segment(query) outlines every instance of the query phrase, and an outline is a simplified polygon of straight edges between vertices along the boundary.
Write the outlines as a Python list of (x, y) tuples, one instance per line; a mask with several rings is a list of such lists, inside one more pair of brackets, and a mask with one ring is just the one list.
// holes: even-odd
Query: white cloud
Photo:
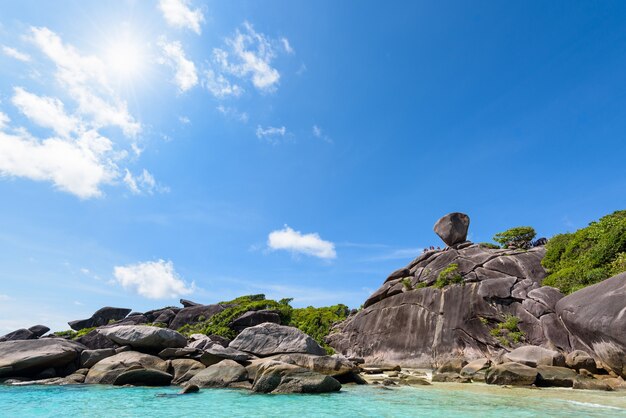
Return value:
[(205, 77), (204, 84), (207, 89), (211, 93), (217, 98), (222, 98), (230, 96), (238, 97), (243, 93), (243, 89), (236, 84), (232, 83), (222, 74), (217, 74), (212, 70), (210, 69), (205, 71)]
[(271, 62), (275, 56), (275, 52), (271, 42), (264, 34), (256, 32), (250, 23), (244, 22), (243, 27), (243, 31), (237, 30), (233, 38), (226, 38), (225, 42), (229, 49), (228, 51), (218, 48), (214, 49), (214, 58), (223, 71), (238, 77), (243, 78), (250, 77), (253, 84), (258, 90), (265, 91), (273, 91), (278, 83), (280, 78), (279, 72), (271, 66)]
[(332, 259), (336, 258), (335, 244), (324, 240), (316, 233), (303, 234), (285, 225), (284, 229), (274, 231), (269, 234), (267, 243), (270, 249), (277, 250), (286, 250), (295, 253), (300, 253), (325, 259)]
[(5, 128), (7, 126), (11, 119), (10, 120), (9, 116), (4, 113), (0, 111), (0, 130)]
[(129, 114), (126, 102), (118, 98), (109, 85), (106, 66), (97, 56), (84, 56), (78, 53), (73, 46), (64, 44), (59, 36), (47, 28), (39, 28), (31, 27), (32, 40), (39, 49), (51, 60), (55, 63), (57, 70), (56, 79), (65, 88), (70, 97), (78, 103), (78, 112), (91, 118), (91, 124), (94, 129), (109, 126), (116, 126), (122, 129), (125, 135), (133, 137), (141, 131), (141, 125)]
[(249, 118), (248, 114), (245, 112), (239, 112), (236, 108), (220, 105), (216, 109), (223, 115), (227, 118), (232, 119), (239, 121), (243, 123), (247, 123)]
[(189, 29), (200, 35), (201, 33), (201, 23), (204, 22), (204, 16), (201, 10), (198, 8), (191, 10), (188, 0), (160, 0), (159, 4), (159, 8), (168, 24), (175, 27)]
[(263, 128), (259, 125), (258, 125), (256, 130), (256, 134), (257, 138), (262, 139), (266, 139), (272, 142), (276, 141), (276, 137), (284, 137), (287, 132), (285, 126), (278, 127), (274, 127), (270, 126)]
[(292, 54), (295, 52), (291, 45), (290, 44), (289, 40), (286, 38), (284, 37), (280, 39), (281, 42), (286, 53), (287, 52), (288, 54)]
[(179, 121), (183, 124), (187, 124), (191, 123), (191, 121), (188, 117), (184, 116), (179, 116)]
[(158, 184), (152, 175), (145, 168), (139, 176), (135, 176), (127, 169), (125, 169), (125, 175), (123, 181), (131, 191), (134, 194), (154, 194), (155, 192), (164, 193), (169, 191), (169, 189)]
[(0, 294), (0, 299), (1, 301), (5, 301), (10, 300), (10, 297), (9, 296), (4, 294)]
[(155, 261), (151, 261), (138, 263), (125, 266), (116, 266), (114, 269), (114, 275), (118, 283), (127, 289), (132, 289), (142, 296), (152, 299), (174, 298), (184, 295), (191, 294), (195, 289), (195, 283), (188, 284), (179, 277), (175, 270), (172, 262), (161, 260)]
[(73, 132), (78, 130), (79, 126), (79, 120), (66, 114), (63, 103), (59, 99), (32, 94), (19, 87), (14, 87), (14, 95), (11, 100), (14, 106), (17, 108), (34, 123), (42, 127), (52, 129), (57, 134), (63, 137), (67, 137)]
[(14, 48), (2, 45), (2, 51), (5, 55), (13, 58), (20, 61), (25, 62), (29, 62), (31, 58), (28, 54), (23, 53)]
[(327, 142), (331, 143), (333, 142), (331, 138), (327, 135), (326, 135), (322, 129), (322, 128), (317, 125), (313, 125), (312, 130), (313, 135), (317, 138), (321, 139)]
[(162, 62), (167, 64), (175, 70), (174, 82), (178, 87), (181, 92), (185, 92), (198, 84), (198, 77), (196, 67), (192, 60), (187, 59), (184, 51), (180, 42), (176, 41), (172, 42), (167, 42), (162, 38), (158, 43), (164, 55)]
[(17, 130), (14, 134), (0, 133), (0, 176), (8, 176), (23, 177), (39, 181), (50, 181), (59, 189), (76, 195), (81, 198), (89, 198), (101, 196), (100, 185), (113, 182), (117, 174), (117, 167), (110, 154), (112, 147), (111, 141), (92, 130), (84, 132), (76, 139), (64, 139), (53, 137), (41, 141), (33, 137), (24, 130)]

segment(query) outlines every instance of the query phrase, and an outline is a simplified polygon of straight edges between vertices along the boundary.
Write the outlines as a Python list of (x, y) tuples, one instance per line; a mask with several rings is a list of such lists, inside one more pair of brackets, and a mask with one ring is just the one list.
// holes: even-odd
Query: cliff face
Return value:
[(540, 263), (545, 253), (543, 246), (527, 250), (512, 250), (490, 249), (467, 241), (440, 251), (429, 251), (419, 256), (407, 266), (392, 273), (378, 290), (367, 299), (362, 310), (334, 328), (327, 340), (337, 351), (350, 357), (363, 357), (368, 363), (385, 364), (397, 364), (415, 367), (432, 367), (449, 358), (462, 357), (469, 359), (495, 356), (499, 351), (527, 343), (565, 350), (570, 350), (569, 336), (554, 313), (554, 305), (563, 296), (554, 288), (539, 288), (545, 272)]

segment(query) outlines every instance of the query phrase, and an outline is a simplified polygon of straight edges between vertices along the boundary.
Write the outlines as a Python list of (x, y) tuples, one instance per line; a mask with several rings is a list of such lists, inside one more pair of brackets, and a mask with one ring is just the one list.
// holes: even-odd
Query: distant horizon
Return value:
[(626, 125), (626, 3), (518, 2), (359, 3), (266, 1), (207, 2), (202, 0), (121, 1), (112, 3), (66, 0), (57, 3), (29, 1), (3, 5), (0, 29), (0, 334), (37, 324), (64, 331), (67, 321), (86, 318), (102, 306), (117, 306), (142, 311), (178, 304), (180, 298), (208, 304), (259, 292), (272, 299), (293, 298), (293, 307), (344, 305), (357, 309), (391, 272), (407, 264), (429, 246), (445, 246), (431, 228), (440, 216), (457, 211), (470, 215), (469, 241), (490, 243), (494, 234), (515, 226), (532, 225), (540, 238), (573, 231), (626, 206), (626, 173), (623, 169)]

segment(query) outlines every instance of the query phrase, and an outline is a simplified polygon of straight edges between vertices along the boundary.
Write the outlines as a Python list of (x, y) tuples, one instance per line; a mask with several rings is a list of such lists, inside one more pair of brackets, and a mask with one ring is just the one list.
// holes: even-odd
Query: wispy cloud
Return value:
[(194, 63), (186, 57), (185, 52), (180, 42), (176, 41), (172, 42), (168, 42), (164, 39), (160, 39), (158, 44), (163, 53), (161, 63), (166, 64), (175, 70), (174, 82), (181, 92), (185, 92), (198, 84), (198, 77), (196, 67)]
[(268, 140), (268, 141), (273, 143), (277, 143), (277, 139), (285, 136), (287, 132), (285, 126), (277, 127), (267, 126), (269, 127), (264, 128), (258, 125), (256, 130), (256, 134), (257, 138), (262, 139)]
[(280, 39), (281, 42), (286, 53), (287, 52), (289, 54), (294, 54), (295, 52), (295, 51), (290, 44), (289, 40), (286, 38), (284, 37)]
[(317, 125), (313, 125), (312, 130), (313, 136), (322, 140), (329, 143), (333, 143), (332, 139), (322, 130), (322, 128)]
[(188, 284), (176, 273), (173, 262), (160, 259), (161, 260), (144, 262), (123, 266), (116, 266), (114, 269), (114, 275), (117, 282), (125, 288), (134, 290), (137, 294), (150, 299), (176, 298), (180, 296), (192, 293), (195, 289), (195, 283)]
[(243, 123), (247, 123), (249, 118), (247, 113), (238, 111), (237, 108), (220, 105), (216, 109), (223, 115), (227, 118), (230, 119), (236, 120)]
[(222, 74), (216, 74), (213, 70), (209, 69), (205, 71), (205, 74), (203, 84), (212, 95), (220, 99), (231, 96), (236, 97), (240, 96), (244, 90), (238, 85), (230, 81)]
[(268, 236), (267, 244), (270, 249), (275, 250), (285, 250), (294, 253), (298, 253), (325, 259), (333, 259), (337, 256), (334, 243), (324, 240), (316, 233), (303, 234), (285, 225), (283, 229), (271, 232)]
[(186, 125), (191, 123), (191, 121), (188, 117), (184, 116), (179, 116), (179, 118), (178, 118), (181, 123)]
[(159, 185), (156, 181), (152, 174), (151, 174), (145, 169), (142, 170), (141, 174), (135, 176), (127, 169), (125, 169), (125, 175), (123, 181), (131, 191), (134, 194), (148, 194), (152, 195), (156, 192), (161, 193), (165, 193), (169, 192), (169, 188)]
[(271, 41), (263, 34), (255, 31), (252, 25), (248, 22), (244, 22), (241, 31), (238, 29), (233, 37), (225, 39), (228, 49), (215, 48), (213, 52), (215, 60), (222, 71), (241, 78), (245, 78), (249, 77), (253, 85), (260, 91), (274, 91), (280, 79), (280, 74), (277, 69), (272, 67), (272, 61), (275, 57), (275, 51)]
[(13, 96), (11, 100), (14, 106), (23, 114), (36, 124), (42, 127), (51, 129), (57, 134), (63, 137), (68, 137), (71, 133), (76, 132), (81, 130), (80, 123), (78, 119), (69, 115), (65, 112), (64, 105), (59, 99), (32, 94), (20, 87), (15, 87)]
[(24, 53), (21, 52), (14, 48), (3, 45), (2, 47), (2, 51), (5, 55), (20, 61), (24, 62), (28, 62), (32, 59), (31, 58), (28, 54)]
[(204, 21), (204, 16), (200, 8), (191, 9), (189, 0), (160, 0), (159, 7), (167, 23), (172, 26), (180, 28), (185, 28), (191, 30), (200, 36), (201, 33), (201, 25)]

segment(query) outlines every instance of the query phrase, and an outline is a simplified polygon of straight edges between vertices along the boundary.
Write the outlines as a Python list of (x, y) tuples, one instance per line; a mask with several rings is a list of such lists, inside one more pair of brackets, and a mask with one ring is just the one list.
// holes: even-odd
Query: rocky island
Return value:
[[(272, 301), (259, 294), (210, 305), (181, 300), (182, 307), (166, 307), (142, 313), (123, 308), (104, 307), (86, 319), (69, 321), (71, 331), (48, 334), (49, 328), (41, 324), (0, 336), (0, 381), (7, 386), (89, 384), (162, 386), (181, 385), (185, 394), (203, 388), (234, 388), (263, 393), (319, 393), (340, 391), (342, 384), (429, 385), (433, 382), (483, 382), (496, 385), (551, 386), (611, 391), (625, 389), (626, 365), (626, 272), (564, 295), (559, 288), (544, 285), (546, 280), (558, 283), (558, 277), (544, 265), (551, 243), (564, 243), (567, 239), (560, 235), (550, 240), (504, 239), (503, 247), (466, 241), (471, 219), (463, 213), (451, 213), (438, 220), (434, 229), (447, 247), (425, 251), (410, 263), (390, 274), (359, 310), (349, 311), (343, 304), (333, 307), (334, 316), (324, 322), (313, 307), (298, 313), (289, 304), (290, 300)], [(305, 325), (304, 315), (313, 315), (320, 332)], [(624, 217), (622, 211), (609, 216)], [(559, 257), (568, 252), (564, 245)], [(304, 329), (317, 335), (309, 336)]]

